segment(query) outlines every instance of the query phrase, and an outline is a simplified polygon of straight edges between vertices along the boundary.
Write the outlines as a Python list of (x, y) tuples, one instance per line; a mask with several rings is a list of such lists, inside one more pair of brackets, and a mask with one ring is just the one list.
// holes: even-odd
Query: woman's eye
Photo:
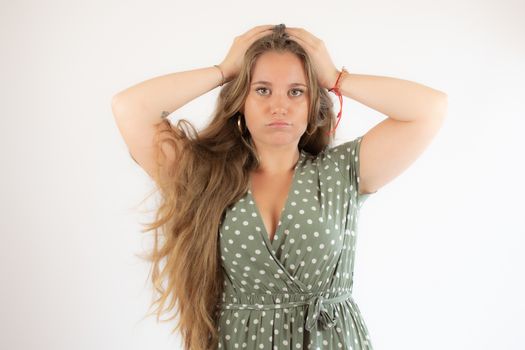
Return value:
[(297, 95), (293, 95), (296, 96), (301, 96), (299, 95), (303, 94), (304, 91), (300, 89), (294, 89), (291, 91), (297, 91), (301, 93)]
[(258, 88), (256, 88), (255, 91), (257, 92), (261, 90), (268, 90), (266, 88), (262, 87)]
[[(291, 94), (294, 96), (299, 96), (304, 93), (304, 91), (300, 89), (293, 89), (290, 91), (295, 92), (299, 92), (299, 94)], [(258, 92), (262, 90), (268, 90), (268, 89), (264, 87), (259, 87), (261, 88), (256, 88), (255, 91)], [(263, 93), (262, 95), (267, 95)]]

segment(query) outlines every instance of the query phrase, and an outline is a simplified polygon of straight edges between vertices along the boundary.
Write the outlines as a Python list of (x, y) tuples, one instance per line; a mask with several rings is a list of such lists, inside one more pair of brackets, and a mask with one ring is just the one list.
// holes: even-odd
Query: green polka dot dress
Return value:
[(219, 229), (219, 243), (221, 263), (225, 278), (225, 288), (220, 301), (219, 334), (218, 349), (350, 349), (354, 350), (373, 349), (367, 328), (360, 311), (351, 294), (353, 285), (353, 272), (359, 211), (363, 203), (373, 193), (359, 195), (359, 152), (362, 135), (355, 139), (331, 148), (326, 148), (316, 156), (301, 150), (299, 160), (295, 166), (292, 184), (273, 239), (270, 239), (250, 190), (238, 202), (227, 208)]

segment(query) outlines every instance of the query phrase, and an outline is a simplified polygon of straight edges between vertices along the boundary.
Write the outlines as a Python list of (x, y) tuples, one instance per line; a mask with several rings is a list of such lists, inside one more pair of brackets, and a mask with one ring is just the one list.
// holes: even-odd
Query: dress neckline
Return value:
[(285, 215), (289, 206), (289, 203), (291, 199), (291, 195), (295, 189), (296, 185), (296, 180), (298, 169), (303, 159), (304, 155), (303, 150), (300, 150), (300, 154), (298, 160), (295, 165), (293, 171), (292, 179), (283, 208), (282, 208), (275, 232), (273, 238), (271, 239), (265, 225), (258, 206), (251, 190), (251, 176), (249, 180), (248, 193), (251, 201), (253, 202), (254, 210), (256, 213), (258, 222), (261, 226), (261, 233), (264, 241), (268, 247), (274, 250), (278, 247), (278, 241), (280, 241), (282, 237), (282, 229), (284, 222)]

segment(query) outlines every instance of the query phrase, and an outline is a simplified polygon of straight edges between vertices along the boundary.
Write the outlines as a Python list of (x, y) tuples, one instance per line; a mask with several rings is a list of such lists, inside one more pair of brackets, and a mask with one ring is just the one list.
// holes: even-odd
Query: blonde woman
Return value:
[[(372, 342), (363, 318), (352, 296), (354, 259), (359, 209), (369, 196), (404, 171), (427, 147), (443, 122), (447, 103), (446, 94), (416, 83), (394, 78), (353, 74), (335, 67), (322, 41), (304, 29), (264, 24), (236, 37), (225, 59), (218, 65), (156, 77), (126, 89), (114, 96), (112, 106), (116, 122), (133, 158), (154, 180), (162, 199), (153, 222), (144, 231), (154, 231), (155, 246), (148, 258), (152, 263), (152, 278), (158, 297), (153, 303), (157, 316), (175, 310), (170, 319), (180, 316), (174, 331), (181, 331), (185, 349), (372, 349)], [(363, 135), (332, 147), (336, 118), (329, 92), (355, 99), (389, 117)], [(198, 132), (184, 119), (172, 125), (166, 117), (190, 101), (219, 86), (221, 89), (211, 122)]]

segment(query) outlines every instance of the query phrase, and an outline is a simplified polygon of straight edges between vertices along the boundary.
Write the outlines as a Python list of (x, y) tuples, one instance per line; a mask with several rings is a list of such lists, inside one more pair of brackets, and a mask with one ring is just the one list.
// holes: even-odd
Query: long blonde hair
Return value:
[[(219, 299), (223, 290), (224, 278), (220, 260), (218, 233), (225, 211), (242, 197), (248, 190), (249, 174), (259, 166), (259, 159), (249, 132), (242, 119), (243, 131), (239, 130), (237, 121), (249, 91), (251, 76), (258, 57), (267, 51), (291, 52), (301, 59), (306, 73), (309, 97), (308, 124), (307, 130), (300, 139), (298, 147), (315, 156), (332, 142), (332, 136), (326, 134), (335, 124), (333, 104), (326, 89), (320, 86), (310, 58), (305, 50), (285, 33), (283, 26), (276, 26), (273, 33), (256, 41), (246, 51), (243, 64), (238, 75), (222, 87), (210, 123), (198, 133), (190, 122), (181, 118), (174, 126), (166, 119), (159, 123), (156, 141), (158, 176), (155, 180), (161, 200), (153, 222), (146, 224), (143, 232), (154, 231), (153, 250), (144, 258), (152, 263), (150, 272), (155, 296), (151, 304), (159, 322), (162, 314), (178, 309), (173, 315), (164, 321), (170, 321), (179, 315), (179, 321), (172, 332), (180, 331), (185, 349), (197, 350), (216, 349), (218, 344), (217, 324), (219, 315)], [(169, 164), (161, 144), (172, 146), (176, 154), (176, 164)], [(182, 125), (191, 126), (192, 132), (186, 132)]]

